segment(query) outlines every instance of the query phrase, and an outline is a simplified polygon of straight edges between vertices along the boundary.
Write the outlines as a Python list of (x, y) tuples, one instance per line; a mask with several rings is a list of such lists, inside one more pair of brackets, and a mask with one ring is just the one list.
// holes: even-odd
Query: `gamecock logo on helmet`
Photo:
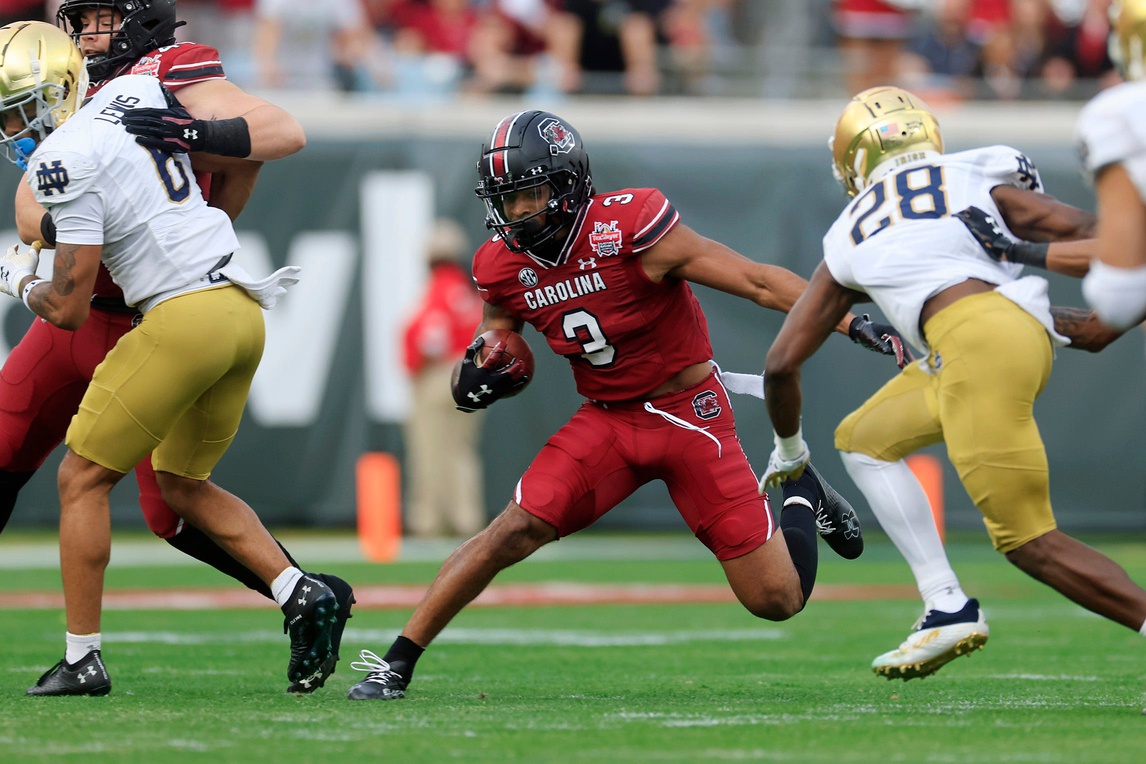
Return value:
[(556, 119), (547, 119), (538, 126), (540, 134), (550, 145), (550, 155), (569, 153), (575, 146), (575, 139), (573, 133), (569, 130)]
[(519, 271), (518, 278), (519, 282), (525, 287), (530, 288), (537, 286), (539, 280), (535, 271), (530, 268), (524, 268)]
[(711, 390), (706, 390), (694, 396), (692, 403), (695, 412), (698, 417), (705, 420), (712, 419), (720, 415), (722, 409), (719, 403), (719, 400), (715, 392)]

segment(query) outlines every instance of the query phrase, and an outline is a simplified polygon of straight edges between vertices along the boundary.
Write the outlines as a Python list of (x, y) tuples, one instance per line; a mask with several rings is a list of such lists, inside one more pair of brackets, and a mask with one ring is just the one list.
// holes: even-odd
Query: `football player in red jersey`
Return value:
[[(170, 151), (193, 151), (197, 179), (212, 204), (236, 219), (252, 192), (261, 162), (291, 155), (305, 146), (305, 135), (297, 120), (283, 110), (227, 81), (217, 50), (206, 45), (175, 42), (175, 0), (63, 0), (56, 23), (71, 34), (84, 56), (92, 95), (113, 78), (127, 74), (155, 75), (179, 101), (169, 110), (135, 109), (131, 132), (139, 132), (139, 142)], [(0, 532), (10, 518), (19, 491), (61, 441), (98, 364), (140, 314), (124, 303), (122, 292), (101, 264), (92, 300), (90, 318), (78, 331), (65, 331), (37, 319), (0, 370)], [(136, 467), (141, 507), (149, 528), (175, 548), (210, 565), (270, 599), (271, 591), (258, 576), (227, 554), (216, 542), (173, 512), (162, 499), (149, 458)], [(20, 183), (16, 199), (16, 223), (25, 244), (37, 239), (54, 246), (54, 227), (49, 214), (35, 201), (28, 183)], [(340, 610), (334, 636), (334, 654), (317, 676), (290, 685), (290, 691), (309, 692), (320, 687), (335, 667), (339, 640), (354, 599), (350, 585), (333, 575), (319, 575), (338, 596)], [(190, 143), (184, 135), (196, 134)]]
[[(399, 637), (382, 659), (367, 650), (353, 666), (369, 673), (348, 692), (351, 699), (403, 698), (418, 657), (449, 621), (502, 571), (548, 543), (588, 527), (643, 484), (660, 478), (690, 529), (718, 559), (737, 598), (754, 616), (784, 621), (804, 607), (815, 580), (817, 530), (837, 553), (851, 560), (864, 548), (855, 512), (812, 468), (784, 486), (784, 507), (778, 527), (737, 437), (729, 395), (714, 364), (705, 317), (688, 283), (694, 282), (754, 301), (761, 306), (786, 312), (801, 294), (806, 282), (788, 270), (751, 260), (683, 225), (674, 206), (655, 188), (634, 188), (594, 195), (588, 157), (577, 131), (550, 112), (527, 111), (502, 119), (482, 148), (477, 193), (487, 204), (487, 225), (498, 233), (476, 252), (472, 271), (486, 305), (475, 337), (493, 328), (520, 330), (527, 321), (543, 334), (552, 350), (569, 360), (579, 392), (587, 399), (568, 423), (553, 435), (521, 478), (505, 512), (448, 558)], [(461, 410), (481, 409), (526, 383), (511, 367), (493, 372), (474, 363), (481, 339), (470, 346), (457, 372), (453, 398)], [(898, 334), (851, 315), (837, 327), (845, 335), (855, 325), (864, 345), (889, 354), (903, 351)]]

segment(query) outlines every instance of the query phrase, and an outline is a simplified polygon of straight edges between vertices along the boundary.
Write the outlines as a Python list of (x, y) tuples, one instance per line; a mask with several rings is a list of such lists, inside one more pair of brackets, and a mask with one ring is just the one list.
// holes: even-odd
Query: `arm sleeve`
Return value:
[(639, 253), (653, 246), (680, 222), (680, 215), (670, 201), (658, 190), (652, 190), (645, 199), (636, 221), (636, 230), (631, 243), (633, 253)]
[(173, 92), (192, 84), (215, 79), (226, 79), (226, 75), (217, 49), (204, 45), (188, 43), (171, 48), (163, 54), (159, 77), (163, 85)]

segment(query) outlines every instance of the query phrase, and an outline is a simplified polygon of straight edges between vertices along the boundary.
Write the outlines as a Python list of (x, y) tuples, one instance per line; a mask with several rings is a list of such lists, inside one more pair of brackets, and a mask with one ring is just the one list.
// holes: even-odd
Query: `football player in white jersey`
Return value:
[(1098, 215), (1098, 255), (1083, 283), (1083, 294), (1103, 321), (1112, 327), (1125, 329), (1146, 320), (1146, 81), (1146, 0), (1115, 0), (1110, 7), (1111, 26), (1110, 53), (1126, 82), (1100, 93), (1081, 112), (1075, 134), (1086, 170), (1094, 178)]
[(20, 22), (0, 28), (0, 147), (11, 160), (23, 159), (35, 199), (51, 212), (58, 236), (51, 282), (37, 277), (38, 253), (13, 247), (0, 258), (0, 290), (21, 299), (30, 310), (57, 327), (74, 330), (88, 319), (93, 286), (102, 260), (124, 293), (125, 301), (143, 312), (139, 326), (125, 334), (97, 368), (66, 436), (68, 451), (60, 467), (60, 544), (67, 624), (65, 657), (28, 690), (29, 695), (105, 695), (112, 686), (101, 656), (100, 621), (104, 570), (110, 555), (109, 490), (150, 452), (164, 500), (182, 517), (195, 524), (264, 581), (283, 610), (293, 639), (287, 677), (293, 682), (311, 675), (331, 656), (331, 635), (339, 605), (328, 585), (293, 566), (247, 504), (208, 481), (210, 473), (234, 437), (264, 345), (263, 307), (270, 308), (297, 278), (286, 268), (258, 282), (229, 262), (238, 243), (228, 215), (204, 202), (186, 155), (141, 145), (123, 129), (123, 117), (134, 109), (165, 108), (168, 95), (153, 76), (124, 76), (111, 81), (81, 111), (87, 80), (82, 56), (66, 32), (43, 22)]
[(800, 433), (799, 367), (815, 352), (837, 320), (857, 301), (873, 299), (898, 331), (926, 357), (897, 375), (837, 427), (836, 445), (849, 472), (914, 573), (926, 607), (922, 619), (902, 646), (875, 659), (872, 670), (891, 679), (927, 676), (954, 658), (985, 644), (990, 631), (977, 601), (966, 596), (947, 560), (924, 491), (902, 459), (920, 448), (941, 442), (984, 521), (995, 548), (1020, 569), (1091, 610), (1146, 635), (1146, 594), (1115, 562), (1057, 530), (1049, 498), (1047, 461), (1032, 409), (1050, 374), (1055, 345), (1097, 350), (1117, 337), (1088, 312), (1050, 307), (1045, 279), (1022, 275), (1022, 261), (1065, 273), (1080, 274), (1079, 261), (1071, 246), (1036, 244), (1013, 247), (1008, 262), (990, 257), (955, 212), (972, 205), (1009, 228), (1007, 232), (1036, 242), (1092, 236), (1093, 216), (1045, 196), (1037, 170), (1023, 154), (1004, 145), (945, 155), (938, 123), (922, 101), (902, 89), (887, 87), (862, 92), (851, 101), (838, 122), (833, 140), (834, 167), (852, 200), (824, 238), (824, 258), (767, 354), (765, 377), (766, 402), (778, 442), (761, 486), (799, 474), (809, 453)]

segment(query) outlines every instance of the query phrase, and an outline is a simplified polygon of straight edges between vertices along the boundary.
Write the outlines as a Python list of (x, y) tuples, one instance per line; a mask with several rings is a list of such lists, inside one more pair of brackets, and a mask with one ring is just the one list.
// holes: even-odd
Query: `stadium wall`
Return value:
[[(304, 265), (304, 280), (268, 319), (268, 346), (241, 432), (214, 479), (243, 497), (272, 525), (350, 526), (355, 518), (354, 462), (365, 451), (389, 451), (401, 457), (405, 393), (398, 328), (425, 275), (419, 251), (431, 218), (448, 215), (461, 221), (475, 247), (485, 235), (482, 204), (472, 194), (477, 146), (500, 117), (525, 106), (516, 101), (435, 104), (399, 109), (389, 104), (279, 97), (307, 128), (310, 143), (301, 154), (264, 166), (258, 190), (239, 222), (244, 259), (253, 272), (289, 263)], [(597, 189), (657, 186), (676, 204), (686, 224), (761, 261), (778, 263), (808, 277), (820, 259), (819, 241), (846, 201), (831, 175), (826, 140), (839, 109), (839, 103), (601, 100), (548, 105), (578, 127), (590, 148)], [(1051, 462), (1053, 498), (1061, 524), (1077, 530), (1146, 531), (1146, 465), (1140, 437), (1146, 423), (1144, 335), (1136, 331), (1099, 355), (1060, 350), (1054, 374), (1036, 409)], [(1023, 149), (1039, 167), (1049, 191), (1063, 200), (1092, 210), (1094, 198), (1078, 170), (1070, 136), (1077, 105), (982, 105), (938, 111), (950, 151), (1003, 142)], [(525, 330), (538, 355), (537, 381), (521, 395), (494, 407), (485, 427), (487, 512), (501, 510), (532, 455), (579, 404), (565, 361), (545, 352), (540, 335)], [(887, 360), (835, 336), (809, 364), (805, 373), (805, 432), (820, 469), (838, 487), (858, 498), (832, 447), (833, 427), (895, 371)], [(710, 321), (717, 361), (728, 370), (758, 372), (783, 317), (705, 288), (696, 289)], [(659, 484), (644, 488), (602, 521), (609, 526), (684, 528)], [(49, 526), (56, 522), (55, 475), (58, 452), (25, 491), (12, 525)], [(771, 448), (770, 428), (761, 402), (736, 398), (742, 441), (753, 463), (763, 465)], [(945, 461), (947, 523), (954, 528), (980, 528), (982, 523)], [(6, 355), (30, 322), (18, 300), (0, 301), (0, 354)], [(131, 479), (112, 494), (116, 527), (142, 527)], [(1081, 306), (1078, 282), (1051, 275), (1054, 302)], [(0, 172), (0, 194), (12, 199), (18, 174)], [(15, 241), (10, 204), (0, 220), (6, 241)]]

